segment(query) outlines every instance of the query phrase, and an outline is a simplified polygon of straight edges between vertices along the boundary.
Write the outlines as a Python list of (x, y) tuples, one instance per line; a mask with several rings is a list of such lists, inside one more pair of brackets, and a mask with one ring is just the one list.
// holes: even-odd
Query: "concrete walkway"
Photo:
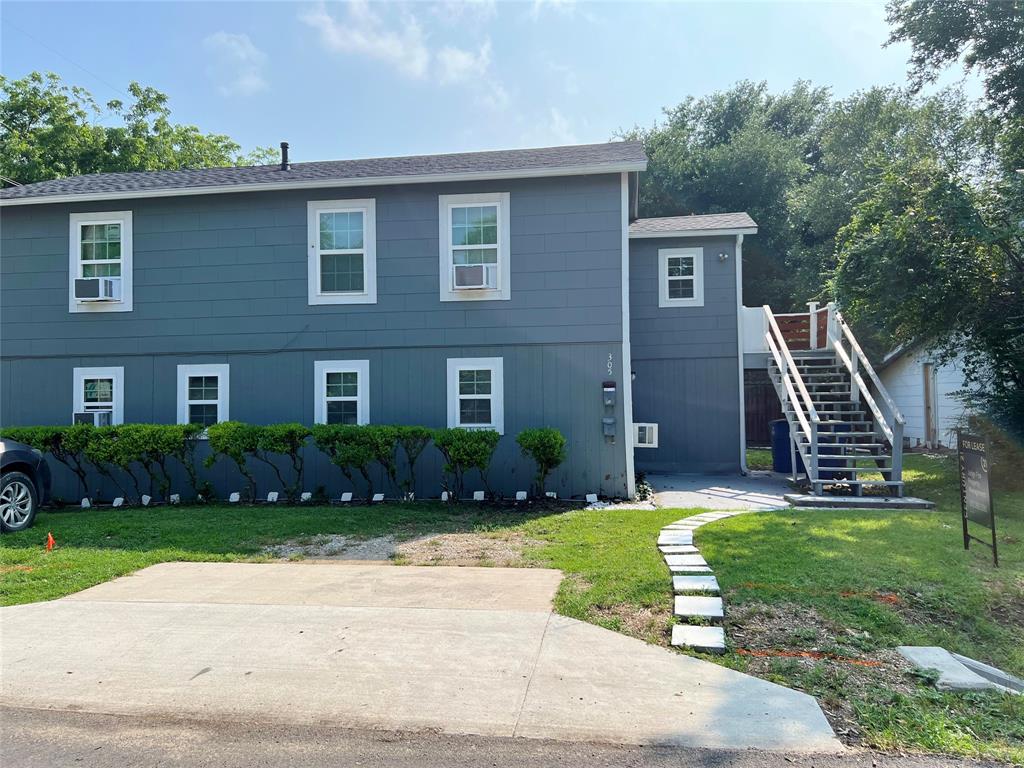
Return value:
[(531, 569), (412, 567), (294, 563), (256, 564), (170, 563), (152, 567), (62, 600), (0, 609), (2, 678), (0, 696), (7, 706), (81, 711), (396, 730), (434, 729), (442, 733), (737, 749), (756, 748), (806, 752), (836, 750), (840, 747), (813, 697), (552, 613), (550, 604), (562, 575), (556, 571)]
[(735, 475), (673, 474), (651, 474), (646, 477), (655, 491), (654, 498), (658, 507), (665, 508), (701, 508), (723, 510), (763, 510), (788, 508), (790, 504), (784, 498), (785, 494), (793, 492), (784, 476), (766, 471), (751, 471), (747, 476)]

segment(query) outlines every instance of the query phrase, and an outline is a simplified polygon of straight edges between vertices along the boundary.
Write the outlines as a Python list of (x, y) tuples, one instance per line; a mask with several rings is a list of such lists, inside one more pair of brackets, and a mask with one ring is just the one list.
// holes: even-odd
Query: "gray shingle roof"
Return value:
[(745, 212), (638, 219), (630, 225), (630, 236), (653, 236), (674, 233), (700, 232), (717, 230), (756, 229), (757, 225), (751, 217)]
[(575, 169), (589, 169), (614, 171), (640, 170), (646, 166), (646, 157), (640, 142), (606, 142), (608, 143), (543, 148), (317, 162), (293, 163), (289, 171), (281, 171), (278, 165), (96, 174), (64, 178), (0, 190), (0, 199), (5, 201), (74, 196), (91, 197), (95, 196), (112, 197), (119, 193), (134, 197), (145, 196), (148, 191), (158, 195), (180, 190), (201, 194), (214, 188), (238, 187), (240, 191), (266, 185), (294, 184), (308, 187), (323, 181), (325, 186), (376, 182), (382, 179), (413, 180), (417, 177), (453, 176), (486, 178), (488, 174), (509, 177), (521, 173), (525, 176)]

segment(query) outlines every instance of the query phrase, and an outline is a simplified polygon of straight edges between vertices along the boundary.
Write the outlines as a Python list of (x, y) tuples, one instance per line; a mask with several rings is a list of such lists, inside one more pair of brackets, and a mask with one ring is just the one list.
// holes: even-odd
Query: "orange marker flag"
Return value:
[(52, 537), (52, 532), (48, 532), (46, 543), (46, 551), (49, 552), (53, 550), (55, 543), (53, 536)]

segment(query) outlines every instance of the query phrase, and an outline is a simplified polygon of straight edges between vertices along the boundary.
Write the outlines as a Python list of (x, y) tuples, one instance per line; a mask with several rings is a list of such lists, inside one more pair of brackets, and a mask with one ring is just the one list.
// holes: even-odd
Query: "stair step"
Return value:
[(818, 484), (830, 485), (831, 484), (839, 485), (864, 486), (897, 486), (901, 487), (905, 484), (903, 481), (885, 480), (833, 480), (824, 479), (815, 481)]

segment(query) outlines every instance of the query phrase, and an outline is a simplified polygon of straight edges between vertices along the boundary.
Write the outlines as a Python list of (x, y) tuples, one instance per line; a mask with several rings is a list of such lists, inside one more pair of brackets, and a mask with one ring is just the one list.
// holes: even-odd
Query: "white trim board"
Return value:
[[(623, 422), (623, 443), (625, 451), (626, 485), (627, 498), (632, 499), (636, 494), (633, 415), (630, 310), (629, 236), (629, 173), (623, 172), (621, 176), (621, 193), (620, 198), (621, 220), (621, 279), (622, 331), (622, 359), (621, 363)], [(639, 183), (636, 191), (639, 196)]]
[(630, 239), (665, 238), (694, 237), (713, 237), (717, 236), (726, 237), (731, 237), (739, 235), (753, 234), (757, 234), (757, 228), (734, 228), (730, 229), (679, 230), (659, 232), (641, 232), (628, 234)]
[(646, 170), (647, 162), (597, 164), (528, 170), (469, 172), (445, 174), (435, 174), (293, 181), (289, 182), (202, 186), (147, 190), (54, 195), (26, 198), (0, 199), (0, 207), (94, 201), (237, 193), (302, 189), (318, 189), (486, 180), (523, 179), (625, 172)]

